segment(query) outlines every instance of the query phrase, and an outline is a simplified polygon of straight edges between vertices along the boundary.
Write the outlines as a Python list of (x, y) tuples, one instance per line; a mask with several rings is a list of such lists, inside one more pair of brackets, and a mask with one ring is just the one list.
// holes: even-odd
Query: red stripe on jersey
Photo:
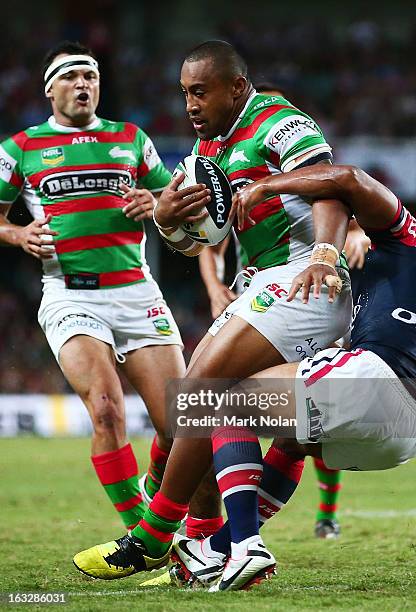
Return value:
[(259, 204), (252, 209), (250, 213), (250, 217), (257, 223), (268, 217), (282, 209), (283, 205), (280, 196), (276, 196), (265, 201)]
[(59, 201), (53, 204), (45, 205), (43, 209), (45, 214), (62, 215), (80, 212), (95, 211), (95, 210), (108, 209), (123, 208), (127, 202), (120, 197), (107, 195), (108, 196), (102, 196), (79, 199), (68, 200), (64, 202)]
[(308, 387), (315, 383), (318, 380), (324, 377), (335, 368), (341, 367), (347, 363), (351, 358), (359, 355), (364, 352), (364, 349), (358, 349), (353, 352), (348, 352), (343, 355), (336, 364), (327, 364), (308, 378), (305, 382), (305, 386)]
[[(228, 140), (222, 141), (200, 141), (198, 148), (198, 154), (213, 157), (217, 155), (219, 149), (228, 147), (236, 143), (253, 137), (260, 125), (271, 116), (284, 108), (294, 108), (289, 105), (282, 105), (274, 104), (274, 105), (260, 112), (249, 126), (237, 128)], [(275, 159), (271, 161), (275, 164)]]
[[(274, 197), (255, 206), (250, 212), (250, 216), (256, 224), (276, 213), (284, 207), (279, 195)], [(246, 219), (241, 230), (237, 228), (237, 219), (234, 223), (234, 229), (237, 235), (239, 235), (252, 228), (253, 226), (248, 219)], [(278, 244), (286, 243), (289, 239), (289, 230), (280, 240)]]
[(26, 142), (30, 139), (29, 138), (25, 132), (23, 131), (22, 131), (12, 136), (12, 139), (19, 148), (23, 150), (25, 147)]
[(146, 176), (149, 172), (149, 168), (145, 162), (143, 162), (138, 166), (137, 171), (137, 173), (139, 177), (142, 177)]
[[(99, 284), (100, 288), (120, 285), (129, 284), (141, 281), (145, 278), (144, 274), (141, 268), (133, 268), (131, 269), (99, 274)], [(71, 275), (65, 275), (65, 282), (67, 286)], [(80, 273), (76, 276), (90, 276), (90, 273)]]
[(253, 137), (262, 123), (274, 114), (278, 112), (283, 108), (292, 108), (291, 106), (285, 105), (278, 105), (276, 104), (266, 109), (260, 113), (253, 121), (249, 126), (245, 127), (237, 128), (234, 133), (226, 142), (227, 146), (231, 146), (231, 145), (241, 141), (246, 140)]
[(249, 178), (255, 181), (265, 177), (265, 174), (270, 175), (271, 173), (268, 169), (266, 164), (261, 164), (263, 165), (257, 167), (247, 168), (235, 171), (228, 174), (228, 178), (230, 182), (236, 179), (241, 178)]
[(198, 148), (198, 154), (205, 156), (211, 157), (215, 157), (217, 154), (219, 149), (224, 146), (224, 143), (220, 141), (200, 141)]
[[(97, 138), (97, 143), (118, 143), (133, 142), (135, 138), (138, 128), (132, 124), (126, 123), (124, 129), (120, 132), (93, 131), (95, 130), (66, 133), (57, 132), (50, 136), (37, 137), (34, 135), (30, 137), (22, 131), (13, 137), (14, 140), (19, 147), (25, 150), (37, 150), (73, 144), (73, 140), (88, 137)], [(87, 143), (74, 143), (77, 144), (95, 144), (86, 142)]]
[(245, 485), (258, 486), (262, 476), (263, 469), (259, 465), (259, 469), (236, 470), (236, 471), (226, 474), (217, 480), (219, 490), (222, 494), (228, 490), (236, 486), (243, 486)]
[(19, 175), (15, 172), (13, 172), (10, 179), (10, 184), (19, 189), (23, 186), (24, 182), (24, 178)]
[(145, 277), (143, 271), (139, 268), (132, 268), (132, 269), (120, 271), (104, 273), (100, 273), (100, 287), (113, 286), (132, 283), (142, 281)]
[(117, 511), (121, 512), (130, 510), (140, 504), (143, 500), (141, 493), (140, 493), (135, 496), (123, 502), (114, 503), (114, 505)]
[(139, 244), (142, 240), (143, 236), (143, 232), (137, 231), (125, 231), (127, 232), (122, 232), (83, 236), (60, 240), (56, 240), (55, 244), (56, 252), (59, 254), (90, 249), (111, 247), (132, 244)]
[(60, 168), (46, 169), (40, 172), (30, 175), (27, 177), (33, 187), (38, 187), (41, 179), (49, 175), (74, 173), (74, 174), (80, 171), (93, 171), (95, 170), (100, 171), (108, 169), (115, 170), (125, 170), (131, 173), (131, 175), (136, 179), (137, 168), (131, 165), (113, 162), (106, 164), (103, 163), (99, 164), (89, 164), (73, 166), (65, 166)]

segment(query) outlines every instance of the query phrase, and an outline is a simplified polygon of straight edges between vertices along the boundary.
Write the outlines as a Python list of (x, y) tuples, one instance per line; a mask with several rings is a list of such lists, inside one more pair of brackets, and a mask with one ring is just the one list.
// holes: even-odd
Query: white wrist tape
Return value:
[(179, 227), (175, 229), (171, 227), (162, 227), (157, 221), (155, 217), (155, 213), (157, 205), (153, 208), (153, 220), (160, 234), (169, 241), (173, 243), (178, 242), (182, 240), (187, 236), (183, 230)]
[(314, 246), (310, 260), (310, 265), (315, 264), (320, 264), (327, 265), (334, 269), (339, 258), (339, 253), (335, 246), (329, 243), (319, 243)]

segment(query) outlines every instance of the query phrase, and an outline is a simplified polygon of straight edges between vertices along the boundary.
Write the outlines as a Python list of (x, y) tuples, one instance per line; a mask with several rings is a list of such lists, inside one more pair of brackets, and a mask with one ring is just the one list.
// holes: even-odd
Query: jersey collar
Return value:
[(248, 98), (246, 103), (239, 115), (227, 134), (224, 136), (219, 135), (218, 140), (222, 142), (228, 140), (234, 132), (245, 114), (249, 105), (250, 105), (253, 99), (257, 94), (257, 90), (256, 92), (255, 88)]
[(87, 125), (80, 128), (76, 127), (64, 126), (58, 123), (53, 115), (48, 118), (49, 125), (53, 130), (66, 133), (81, 132), (92, 130), (98, 128), (101, 124), (101, 119), (96, 117)]

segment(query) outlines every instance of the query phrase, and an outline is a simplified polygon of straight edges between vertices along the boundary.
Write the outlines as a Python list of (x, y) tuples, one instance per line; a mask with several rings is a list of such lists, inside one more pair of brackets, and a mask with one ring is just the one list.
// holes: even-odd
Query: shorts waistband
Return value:
[(100, 288), (100, 274), (82, 273), (77, 274), (71, 274), (65, 275), (65, 285), (67, 289), (80, 290), (96, 290)]
[(66, 288), (74, 290), (94, 290), (112, 288), (119, 286), (138, 283), (146, 280), (143, 270), (140, 268), (136, 268), (129, 270), (123, 270), (114, 272), (94, 273), (85, 273), (65, 274), (64, 279)]

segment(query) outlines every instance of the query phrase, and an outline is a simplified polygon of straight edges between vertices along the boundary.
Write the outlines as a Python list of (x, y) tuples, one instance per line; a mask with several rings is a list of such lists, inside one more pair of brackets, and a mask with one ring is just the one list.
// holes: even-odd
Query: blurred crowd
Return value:
[[(253, 81), (272, 81), (278, 84), (294, 102), (314, 116), (321, 124), (331, 138), (356, 136), (411, 137), (416, 134), (416, 73), (413, 66), (416, 47), (416, 27), (398, 30), (383, 28), (373, 21), (355, 21), (341, 31), (333, 30), (327, 21), (282, 23), (257, 27), (245, 22), (234, 21), (218, 26), (214, 36), (233, 42), (247, 60)], [(111, 20), (111, 12), (107, 11), (105, 19), (85, 18), (82, 27), (72, 23), (69, 15), (60, 30), (45, 23), (35, 38), (9, 32), (0, 42), (2, 61), (0, 68), (0, 133), (8, 134), (41, 121), (48, 112), (48, 106), (42, 95), (39, 65), (44, 53), (58, 39), (64, 37), (79, 39), (91, 46), (99, 57), (103, 76), (103, 95), (100, 109), (103, 114), (136, 122), (154, 136), (192, 136), (191, 128), (184, 114), (184, 104), (178, 82), (180, 62), (187, 48), (164, 48), (162, 39), (159, 46), (147, 54), (143, 41), (123, 42), (122, 32), (116, 28)]]
[[(398, 31), (383, 29), (373, 21), (354, 21), (340, 33), (323, 22), (300, 22), (268, 24), (260, 28), (243, 22), (235, 21), (218, 26), (215, 36), (233, 42), (247, 60), (253, 81), (272, 81), (279, 85), (295, 103), (315, 117), (332, 143), (338, 138), (354, 136), (414, 137), (416, 133), (416, 73), (413, 66), (416, 47), (416, 28)], [(191, 127), (184, 114), (184, 102), (178, 83), (179, 65), (186, 49), (167, 48), (147, 53), (140, 41), (124, 38), (117, 21), (116, 3), (111, 0), (102, 0), (101, 5), (109, 5), (99, 16), (84, 3), (82, 26), (74, 16), (81, 5), (79, 0), (65, 2), (66, 12), (61, 21), (51, 19), (37, 25), (35, 37), (31, 35), (28, 24), (4, 33), (0, 41), (2, 60), (0, 67), (0, 133), (7, 135), (45, 120), (49, 113), (49, 106), (43, 97), (40, 64), (46, 50), (62, 38), (77, 39), (92, 47), (100, 60), (103, 84), (100, 114), (109, 118), (129, 120), (138, 124), (155, 137), (193, 137)], [(59, 393), (69, 391), (37, 322), (37, 309), (41, 297), (40, 268), (37, 261), (12, 249), (3, 249), (3, 264), (0, 271), (0, 393)], [(167, 277), (162, 277), (161, 285), (176, 317), (184, 337), (187, 359), (210, 323), (208, 301), (194, 264), (190, 276), (179, 279), (180, 289)]]

